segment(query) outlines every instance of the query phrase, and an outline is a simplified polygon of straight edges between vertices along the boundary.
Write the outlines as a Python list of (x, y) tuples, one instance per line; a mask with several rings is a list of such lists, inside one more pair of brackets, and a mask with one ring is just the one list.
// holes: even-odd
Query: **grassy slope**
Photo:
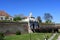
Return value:
[[(23, 35), (18, 35), (6, 36), (5, 39), (8, 40), (30, 40), (30, 34), (25, 34)], [(51, 35), (51, 33), (34, 33), (32, 34), (31, 35), (31, 40), (44, 40), (45, 36), (48, 35), (48, 39)]]

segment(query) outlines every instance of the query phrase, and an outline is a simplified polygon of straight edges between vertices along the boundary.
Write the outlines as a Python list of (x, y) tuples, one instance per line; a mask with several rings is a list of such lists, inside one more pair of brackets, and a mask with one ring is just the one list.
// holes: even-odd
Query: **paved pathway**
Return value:
[(57, 40), (60, 40), (60, 35), (59, 35)]
[(56, 35), (58, 33), (54, 33), (48, 40), (52, 40)]

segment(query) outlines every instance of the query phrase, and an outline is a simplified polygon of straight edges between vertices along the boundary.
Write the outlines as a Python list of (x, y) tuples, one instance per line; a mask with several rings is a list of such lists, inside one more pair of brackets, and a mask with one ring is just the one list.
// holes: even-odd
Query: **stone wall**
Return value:
[(53, 28), (51, 29), (56, 28), (55, 25), (56, 24), (40, 24), (39, 23), (40, 27), (45, 28)]
[(25, 23), (13, 22), (0, 22), (0, 32), (8, 33), (6, 32), (11, 33), (16, 33), (16, 31), (21, 31), (22, 35), (24, 33), (28, 33), (28, 25), (29, 24)]

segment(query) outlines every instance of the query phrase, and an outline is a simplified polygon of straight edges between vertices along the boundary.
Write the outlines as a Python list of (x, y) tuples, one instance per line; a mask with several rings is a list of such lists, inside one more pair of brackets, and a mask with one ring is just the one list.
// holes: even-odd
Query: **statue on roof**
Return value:
[(32, 12), (30, 12), (29, 17), (32, 17)]

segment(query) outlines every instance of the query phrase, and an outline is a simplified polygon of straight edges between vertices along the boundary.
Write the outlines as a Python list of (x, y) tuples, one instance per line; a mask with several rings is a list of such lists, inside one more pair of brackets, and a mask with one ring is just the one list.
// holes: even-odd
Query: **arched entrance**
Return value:
[(30, 27), (33, 32), (38, 32), (39, 25), (38, 22), (34, 21), (35, 22), (30, 21)]

